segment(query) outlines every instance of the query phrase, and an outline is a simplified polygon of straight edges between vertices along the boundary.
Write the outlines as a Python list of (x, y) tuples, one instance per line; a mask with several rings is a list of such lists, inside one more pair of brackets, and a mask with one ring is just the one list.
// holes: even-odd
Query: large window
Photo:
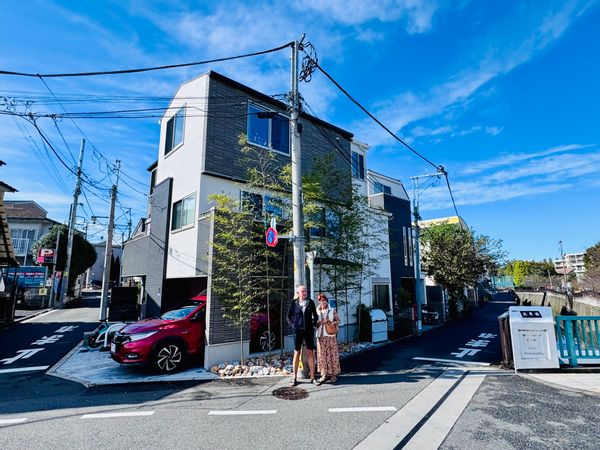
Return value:
[(258, 193), (254, 193), (245, 191), (241, 191), (241, 210), (251, 212), (255, 215), (256, 219), (262, 219), (263, 216), (270, 220), (271, 218), (284, 219), (288, 218), (289, 203), (286, 200), (278, 197), (267, 195), (262, 195)]
[(173, 208), (171, 230), (176, 230), (193, 225), (195, 214), (195, 194), (191, 194), (173, 204)]
[(165, 155), (183, 143), (184, 125), (184, 108), (182, 108), (171, 118), (168, 120), (166, 130)]
[(364, 180), (364, 156), (361, 154), (356, 152), (352, 152), (352, 174), (353, 178)]
[(373, 185), (373, 189), (375, 194), (379, 193), (383, 193), (391, 195), (391, 187), (383, 184), (377, 181), (374, 181)]
[(373, 303), (372, 307), (375, 309), (380, 309), (384, 311), (390, 311), (389, 285), (385, 284), (375, 284), (373, 287)]
[(285, 117), (252, 104), (248, 105), (248, 127), (247, 134), (249, 143), (264, 147), (289, 155), (290, 151), (289, 120)]

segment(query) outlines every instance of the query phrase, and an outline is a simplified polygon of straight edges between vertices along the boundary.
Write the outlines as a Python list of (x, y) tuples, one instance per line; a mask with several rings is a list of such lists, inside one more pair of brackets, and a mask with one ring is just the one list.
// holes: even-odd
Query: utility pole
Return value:
[(415, 296), (417, 312), (417, 319), (416, 330), (419, 337), (422, 333), (422, 306), (424, 303), (424, 287), (421, 278), (420, 247), (420, 233), (419, 222), (420, 218), (419, 207), (419, 179), (423, 178), (440, 177), (440, 173), (410, 177), (413, 181), (413, 211), (415, 226), (415, 238), (414, 251), (415, 259), (414, 263), (415, 273)]
[(300, 285), (305, 285), (305, 277), (304, 262), (305, 258), (304, 243), (304, 226), (302, 196), (301, 147), (301, 125), (298, 124), (300, 113), (300, 100), (298, 90), (298, 54), (300, 45), (300, 41), (295, 41), (292, 47), (291, 58), (291, 86), (290, 99), (291, 145), (292, 181), (292, 207), (293, 229), (294, 281), (294, 287), (296, 288)]
[(61, 233), (60, 227), (57, 231), (57, 237), (55, 246), (54, 261), (51, 283), (49, 301), (49, 307), (54, 307), (56, 302), (56, 296), (54, 292), (55, 281), (56, 275), (55, 277), (57, 271), (56, 268), (58, 260), (58, 255)]
[(67, 257), (66, 264), (62, 279), (62, 286), (59, 298), (59, 308), (64, 308), (64, 298), (68, 290), (70, 268), (72, 256), (73, 239), (75, 227), (76, 217), (78, 202), (78, 198), (81, 191), (81, 175), (85, 144), (85, 139), (82, 139), (81, 142), (79, 158), (76, 175), (76, 184), (73, 196), (73, 201), (71, 209), (68, 232), (67, 251)]
[(110, 280), (110, 275), (112, 251), (112, 243), (114, 227), (114, 216), (117, 193), (117, 187), (119, 178), (120, 160), (116, 160), (116, 172), (117, 178), (116, 182), (111, 189), (111, 202), (108, 227), (106, 243), (105, 244), (104, 267), (102, 286), (99, 320), (103, 321), (107, 319), (108, 301), (108, 287)]
[(565, 255), (563, 251), (563, 244), (561, 239), (559, 242), (559, 244), (562, 263), (563, 279), (563, 288), (566, 293), (567, 289), (567, 283), (566, 272), (567, 268), (566, 264)]

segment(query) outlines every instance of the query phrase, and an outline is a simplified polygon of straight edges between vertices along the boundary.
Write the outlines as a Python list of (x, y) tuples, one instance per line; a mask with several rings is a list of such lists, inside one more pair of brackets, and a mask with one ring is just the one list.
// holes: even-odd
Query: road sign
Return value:
[(275, 228), (271, 227), (266, 231), (266, 244), (271, 247), (275, 247), (277, 245), (278, 241), (278, 234)]

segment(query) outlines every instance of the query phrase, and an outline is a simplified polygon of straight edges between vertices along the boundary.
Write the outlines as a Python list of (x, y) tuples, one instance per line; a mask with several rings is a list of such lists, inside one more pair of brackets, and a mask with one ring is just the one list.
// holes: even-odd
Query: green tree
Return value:
[(527, 261), (516, 260), (513, 265), (514, 268), (513, 277), (514, 284), (517, 286), (523, 286), (524, 279), (528, 272), (528, 266)]
[(476, 236), (471, 230), (467, 230), (452, 224), (442, 224), (427, 228), (423, 230), (421, 243), (424, 269), (437, 283), (447, 288), (450, 296), (449, 312), (454, 319), (458, 313), (458, 304), (462, 297), (461, 290), (467, 286), (474, 286), (483, 275), (497, 268), (505, 254), (502, 248), (502, 241), (483, 236)]
[(241, 212), (237, 201), (225, 194), (214, 194), (209, 196), (210, 200), (215, 202), (214, 221), (214, 234), (212, 244), (212, 290), (220, 299), (222, 306), (223, 317), (229, 320), (231, 324), (239, 329), (240, 343), (240, 361), (244, 361), (243, 343), (244, 339), (244, 331), (253, 315), (259, 311), (261, 307), (260, 300), (265, 290), (264, 268), (262, 264), (262, 245), (257, 237), (260, 231), (257, 227), (253, 215), (246, 212)]
[(600, 241), (592, 246), (586, 249), (584, 255), (584, 263), (587, 271), (591, 271), (600, 270)]
[[(69, 292), (71, 292), (75, 282), (76, 278), (95, 263), (97, 256), (94, 246), (87, 241), (81, 233), (75, 231), (73, 237), (73, 244), (69, 281)], [(59, 248), (57, 250), (57, 256), (55, 270), (60, 271), (65, 270), (67, 256), (68, 232), (68, 228), (64, 225), (54, 225), (49, 231), (33, 244), (31, 251), (35, 262), (40, 248), (56, 248), (57, 237), (60, 230)]]

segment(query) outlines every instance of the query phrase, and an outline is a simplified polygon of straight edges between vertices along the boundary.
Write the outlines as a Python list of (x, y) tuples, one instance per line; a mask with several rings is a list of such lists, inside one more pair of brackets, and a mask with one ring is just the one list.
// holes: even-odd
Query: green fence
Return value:
[(555, 321), (557, 344), (560, 358), (567, 360), (572, 367), (577, 366), (579, 361), (582, 363), (591, 363), (596, 364), (600, 363), (600, 316), (556, 316)]

